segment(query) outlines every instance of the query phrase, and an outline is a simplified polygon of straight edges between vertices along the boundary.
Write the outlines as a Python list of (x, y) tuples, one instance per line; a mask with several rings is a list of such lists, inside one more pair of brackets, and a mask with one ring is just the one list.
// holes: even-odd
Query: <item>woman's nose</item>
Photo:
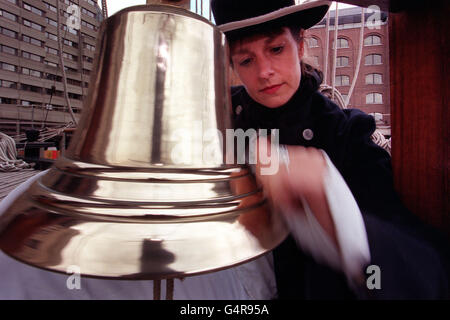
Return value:
[(274, 69), (273, 71), (272, 63), (268, 60), (270, 59), (260, 59), (259, 61), (258, 68), (259, 66), (258, 73), (259, 77), (265, 79), (270, 78), (274, 73)]

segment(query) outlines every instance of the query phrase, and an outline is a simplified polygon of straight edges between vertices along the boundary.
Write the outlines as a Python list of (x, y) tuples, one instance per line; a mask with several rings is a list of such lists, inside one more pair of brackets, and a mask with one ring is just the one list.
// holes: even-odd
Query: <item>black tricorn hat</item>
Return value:
[(295, 24), (304, 29), (307, 29), (320, 22), (328, 11), (331, 1), (311, 0), (295, 6), (295, 0), (211, 0), (211, 6), (216, 23), (220, 30), (229, 35), (240, 32), (244, 32), (268, 23), (274, 24), (281, 23), (285, 23), (290, 25)]

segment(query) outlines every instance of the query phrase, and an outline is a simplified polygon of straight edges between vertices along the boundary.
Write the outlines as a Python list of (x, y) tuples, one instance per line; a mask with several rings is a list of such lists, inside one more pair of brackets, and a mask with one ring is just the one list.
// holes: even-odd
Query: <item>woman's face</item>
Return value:
[(269, 108), (276, 108), (281, 106), (288, 102), (300, 86), (301, 73), (300, 60), (303, 53), (303, 42), (299, 43), (294, 39), (288, 28), (284, 28), (282, 33), (273, 37), (263, 36), (242, 41), (237, 41), (235, 45), (231, 47), (231, 56), (233, 67), (246, 89), (251, 98), (257, 102)]

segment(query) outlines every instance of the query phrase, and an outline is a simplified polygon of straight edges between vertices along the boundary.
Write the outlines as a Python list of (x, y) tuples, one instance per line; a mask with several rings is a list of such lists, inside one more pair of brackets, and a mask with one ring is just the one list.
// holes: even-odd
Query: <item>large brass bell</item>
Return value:
[(160, 5), (128, 7), (103, 22), (97, 47), (96, 73), (92, 75), (89, 94), (85, 102), (82, 118), (66, 155), (58, 160), (53, 167), (12, 204), (0, 220), (0, 248), (7, 254), (21, 261), (41, 268), (64, 273), (72, 266), (77, 266), (84, 276), (132, 279), (152, 279), (182, 277), (221, 269), (245, 262), (272, 249), (285, 238), (287, 231), (282, 221), (271, 213), (247, 166), (226, 163), (224, 145), (219, 136), (226, 137), (226, 130), (231, 128), (230, 101), (227, 77), (227, 58), (225, 36), (206, 19), (180, 8)]

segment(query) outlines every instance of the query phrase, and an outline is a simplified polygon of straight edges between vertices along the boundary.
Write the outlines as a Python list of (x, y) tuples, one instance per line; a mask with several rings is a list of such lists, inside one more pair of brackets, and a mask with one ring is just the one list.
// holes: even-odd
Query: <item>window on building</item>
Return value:
[(1, 27), (0, 28), (0, 33), (4, 35), (12, 38), (17, 39), (17, 34), (18, 36), (17, 32)]
[(32, 12), (38, 15), (43, 16), (44, 14), (45, 13), (41, 10), (24, 2), (23, 4), (23, 8), (28, 11)]
[(72, 34), (77, 35), (78, 35), (78, 30), (77, 30), (73, 28), (68, 28), (66, 25), (62, 24), (61, 27), (62, 30), (67, 31)]
[(54, 67), (58, 67), (58, 64), (56, 63), (45, 60), (44, 63), (49, 66)]
[(319, 43), (317, 38), (313, 37), (307, 39), (308, 47), (311, 48), (319, 47)]
[(7, 0), (7, 1), (16, 5), (17, 5), (17, 0)]
[(337, 41), (337, 48), (349, 48), (349, 41), (347, 39), (343, 38), (338, 38)]
[(55, 6), (51, 5), (48, 3), (44, 2), (44, 6), (49, 10), (53, 12), (57, 12), (57, 8)]
[(39, 31), (43, 31), (44, 27), (38, 24), (25, 19), (23, 19), (23, 24), (28, 27), (32, 28)]
[(380, 54), (370, 54), (365, 57), (365, 65), (378, 65), (382, 64), (382, 58)]
[(93, 63), (93, 58), (83, 55), (83, 60), (90, 63)]
[(94, 18), (96, 17), (95, 13), (92, 12), (82, 7), (81, 10), (81, 12), (85, 14), (90, 17)]
[(42, 72), (35, 70), (23, 67), (22, 68), (22, 74), (28, 75), (41, 78), (42, 76)]
[(67, 81), (67, 83), (72, 85), (81, 86), (82, 82), (81, 81), (68, 78)]
[(78, 57), (74, 55), (64, 52), (63, 53), (63, 57), (74, 61), (78, 61)]
[(42, 88), (40, 87), (35, 86), (26, 84), (21, 84), (20, 87), (21, 91), (22, 90), (38, 93), (42, 93)]
[(42, 103), (34, 101), (26, 100), (22, 100), (21, 99), (20, 104), (25, 107), (29, 107), (33, 106), (34, 107), (38, 107), (42, 106)]
[(17, 49), (4, 45), (1, 45), (0, 43), (0, 48), (1, 52), (2, 52), (13, 55), (17, 55)]
[(4, 80), (0, 80), (0, 87), (16, 89), (17, 87), (17, 83), (15, 82)]
[(33, 38), (30, 37), (30, 43), (35, 45), (38, 46), (42, 47), (43, 46), (43, 42), (37, 39)]
[(46, 88), (45, 91), (46, 94), (60, 97), (64, 97), (64, 92), (60, 90), (56, 90), (52, 91), (52, 89)]
[(2, 9), (0, 9), (0, 16), (12, 21), (16, 22), (18, 19), (18, 17), (16, 15), (6, 11)]
[(380, 93), (370, 93), (366, 95), (366, 104), (382, 104), (383, 102), (382, 94)]
[(382, 84), (382, 76), (381, 74), (374, 73), (366, 75), (366, 79), (365, 83), (368, 84)]
[(69, 92), (68, 94), (69, 98), (77, 100), (81, 100), (82, 98), (82, 96), (81, 95)]
[(349, 62), (349, 58), (345, 56), (339, 56), (338, 58), (337, 56), (336, 62), (336, 66), (339, 67), (343, 67), (348, 66)]
[(64, 70), (67, 71), (73, 72), (77, 72), (77, 69), (72, 68), (70, 67), (64, 66)]
[(85, 26), (93, 30), (96, 30), (97, 29), (95, 25), (89, 23), (83, 20), (81, 20), (81, 25), (84, 26)]
[(335, 82), (336, 86), (346, 86), (350, 85), (350, 77), (346, 75), (337, 75), (335, 78)]
[(47, 32), (45, 32), (45, 34), (47, 38), (52, 40), (57, 41), (58, 37), (57, 39), (57, 36), (51, 33)]
[(3, 104), (10, 104), (17, 105), (17, 100), (15, 99), (0, 97), (0, 103)]
[(51, 54), (58, 55), (58, 50), (50, 47), (47, 47), (46, 45), (45, 50), (45, 51)]
[(39, 40), (25, 35), (22, 35), (22, 41), (33, 44), (34, 45), (36, 45), (42, 47), (42, 41)]
[(46, 73), (45, 76), (46, 79), (55, 81), (60, 82), (62, 81), (62, 77), (60, 76), (55, 75), (50, 73)]
[(43, 60), (43, 57), (24, 51), (22, 51), (22, 57), (24, 57), (24, 58), (40, 62)]
[(31, 106), (33, 103), (31, 101), (25, 100), (21, 100), (21, 105), (24, 106)]
[(377, 45), (381, 45), (381, 37), (376, 35), (368, 35), (364, 40), (364, 45), (367, 46)]
[(78, 43), (72, 41), (67, 39), (63, 39), (63, 43), (66, 45), (76, 48), (78, 48)]
[(57, 21), (54, 20), (47, 17), (46, 18), (46, 23), (55, 27), (56, 27), (58, 26)]
[(85, 43), (84, 42), (84, 47), (89, 50), (94, 51), (95, 51), (95, 46)]
[(15, 72), (17, 71), (17, 66), (10, 64), (2, 62), (1, 63), (1, 67), (3, 70)]
[(83, 36), (94, 41), (96, 40), (95, 37), (92, 36), (85, 33), (82, 33)]

